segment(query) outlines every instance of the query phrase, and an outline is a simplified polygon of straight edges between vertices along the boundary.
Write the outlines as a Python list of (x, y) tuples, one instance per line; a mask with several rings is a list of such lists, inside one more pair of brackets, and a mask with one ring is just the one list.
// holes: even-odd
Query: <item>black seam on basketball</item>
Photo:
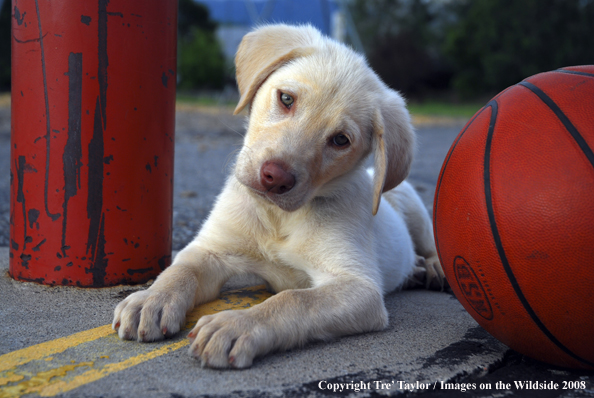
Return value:
[(554, 113), (574, 139), (593, 167), (594, 167), (594, 153), (577, 129), (553, 100), (534, 84), (525, 81), (518, 84), (527, 88), (540, 98)]
[(559, 69), (552, 72), (556, 72), (570, 74), (583, 76), (590, 77), (594, 77), (594, 74), (585, 72), (569, 70), (565, 69)]
[(476, 113), (473, 117), (468, 123), (464, 129), (459, 135), (453, 144), (453, 146), (444, 162), (438, 181), (436, 189), (434, 207), (433, 212), (434, 214), (433, 219), (434, 237), (438, 256), (441, 262), (441, 257), (439, 254), (439, 247), (437, 229), (437, 220), (435, 216), (437, 212), (438, 199), (442, 180), (442, 178), (445, 173), (450, 158), (454, 152), (457, 145), (460, 140), (467, 130), (473, 123), (476, 118), (488, 107), (486, 105)]
[(507, 276), (519, 300), (535, 324), (548, 339), (566, 354), (575, 359), (590, 366), (594, 366), (594, 363), (582, 358), (563, 345), (547, 328), (537, 315), (530, 305), (523, 293), (508, 261), (498, 230), (493, 207), (491, 192), (490, 163), (490, 155), (494, 131), (498, 110), (498, 106), (497, 102), (493, 100), (487, 106), (491, 106), (492, 110), (486, 145), (484, 163), (484, 178), (486, 206), (492, 233), (499, 256)]

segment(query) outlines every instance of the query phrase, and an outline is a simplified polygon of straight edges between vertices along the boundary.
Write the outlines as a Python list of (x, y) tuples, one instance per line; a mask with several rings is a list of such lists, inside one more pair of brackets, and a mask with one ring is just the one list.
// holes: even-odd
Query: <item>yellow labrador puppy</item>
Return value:
[[(443, 273), (436, 254), (430, 218), (419, 197), (405, 179), (409, 171), (415, 139), (404, 100), (398, 93), (388, 88), (368, 66), (364, 58), (344, 45), (323, 36), (311, 26), (268, 25), (245, 35), (236, 55), (237, 80), (241, 97), (235, 113), (249, 106), (248, 131), (234, 169), (197, 237), (177, 255), (172, 265), (162, 273), (148, 290), (135, 293), (116, 306), (113, 325), (121, 338), (149, 342), (179, 333), (188, 311), (199, 304), (215, 299), (224, 283), (232, 276), (254, 273), (264, 279), (277, 294), (261, 304), (245, 310), (226, 311), (201, 318), (191, 332), (190, 354), (201, 360), (202, 366), (248, 368), (257, 356), (302, 345), (310, 341), (384, 329), (389, 323), (382, 295), (410, 283), (411, 278), (423, 277), (427, 285), (444, 286)], [(374, 160), (374, 173), (367, 173), (363, 164), (371, 153)]]

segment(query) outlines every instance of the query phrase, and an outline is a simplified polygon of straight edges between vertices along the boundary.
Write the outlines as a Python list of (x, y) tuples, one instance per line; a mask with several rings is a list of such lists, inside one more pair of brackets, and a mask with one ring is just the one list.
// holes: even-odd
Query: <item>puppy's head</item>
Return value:
[(317, 195), (331, 195), (334, 184), (348, 178), (349, 171), (359, 166), (372, 150), (375, 164), (373, 214), (377, 212), (382, 192), (393, 188), (405, 179), (409, 171), (414, 143), (414, 136), (404, 101), (398, 93), (386, 87), (367, 65), (363, 57), (343, 45), (323, 36), (311, 26), (268, 25), (260, 28), (243, 37), (236, 56), (237, 80), (241, 97), (235, 113), (250, 105), (249, 123), (243, 147), (238, 157), (235, 170), (236, 178), (256, 195), (266, 198), (285, 211), (294, 211)]

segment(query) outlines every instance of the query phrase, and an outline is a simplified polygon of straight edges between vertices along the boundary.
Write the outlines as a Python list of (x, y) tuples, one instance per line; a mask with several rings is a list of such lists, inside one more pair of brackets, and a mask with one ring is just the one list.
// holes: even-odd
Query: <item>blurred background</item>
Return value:
[[(256, 25), (269, 22), (310, 23), (326, 34), (346, 43), (366, 55), (371, 65), (387, 84), (403, 93), (413, 105), (437, 106), (446, 107), (445, 112), (456, 112), (454, 105), (462, 106), (458, 111), (473, 114), (476, 106), (466, 111), (462, 105), (476, 103), (478, 107), (494, 94), (532, 74), (571, 65), (594, 63), (594, 0), (290, 0), (179, 0), (179, 43), (178, 84), (180, 100), (197, 100), (206, 102), (215, 99), (232, 102), (235, 98), (233, 58), (242, 36)], [(10, 42), (11, 0), (0, 0), (0, 92), (10, 91)]]
[[(233, 161), (237, 149), (241, 147), (245, 120), (232, 114), (238, 97), (234, 76), (233, 58), (242, 36), (259, 24), (277, 22), (314, 25), (323, 32), (365, 54), (371, 65), (387, 84), (405, 94), (424, 156), (417, 156), (410, 176), (428, 209), (432, 208), (434, 189), (440, 167), (449, 147), (466, 121), (495, 94), (533, 74), (575, 64), (594, 64), (594, 0), (199, 0), (179, 0), (178, 55), (173, 232), (173, 248), (179, 250), (190, 241), (208, 214)], [(11, 20), (25, 18), (14, 11), (11, 0), (0, 0), (0, 247), (9, 245), (10, 201), (10, 72)], [(112, 0), (109, 7), (117, 7), (118, 1)]]

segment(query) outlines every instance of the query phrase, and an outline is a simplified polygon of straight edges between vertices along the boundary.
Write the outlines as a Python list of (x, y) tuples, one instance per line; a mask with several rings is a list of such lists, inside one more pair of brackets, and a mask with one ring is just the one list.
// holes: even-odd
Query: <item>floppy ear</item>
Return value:
[(379, 98), (380, 106), (376, 109), (373, 122), (374, 171), (374, 193), (372, 214), (376, 214), (378, 210), (382, 193), (392, 189), (402, 182), (408, 175), (412, 161), (415, 143), (415, 138), (409, 115), (404, 100), (397, 92), (386, 88)]
[(297, 27), (281, 24), (261, 27), (244, 36), (240, 44), (235, 58), (236, 72), (236, 78), (240, 94), (240, 100), (233, 114), (238, 113), (250, 103), (259, 88), (269, 75), (286, 63), (296, 58), (310, 54), (314, 51), (313, 44), (321, 38), (321, 34), (314, 28), (310, 26), (303, 26)]

